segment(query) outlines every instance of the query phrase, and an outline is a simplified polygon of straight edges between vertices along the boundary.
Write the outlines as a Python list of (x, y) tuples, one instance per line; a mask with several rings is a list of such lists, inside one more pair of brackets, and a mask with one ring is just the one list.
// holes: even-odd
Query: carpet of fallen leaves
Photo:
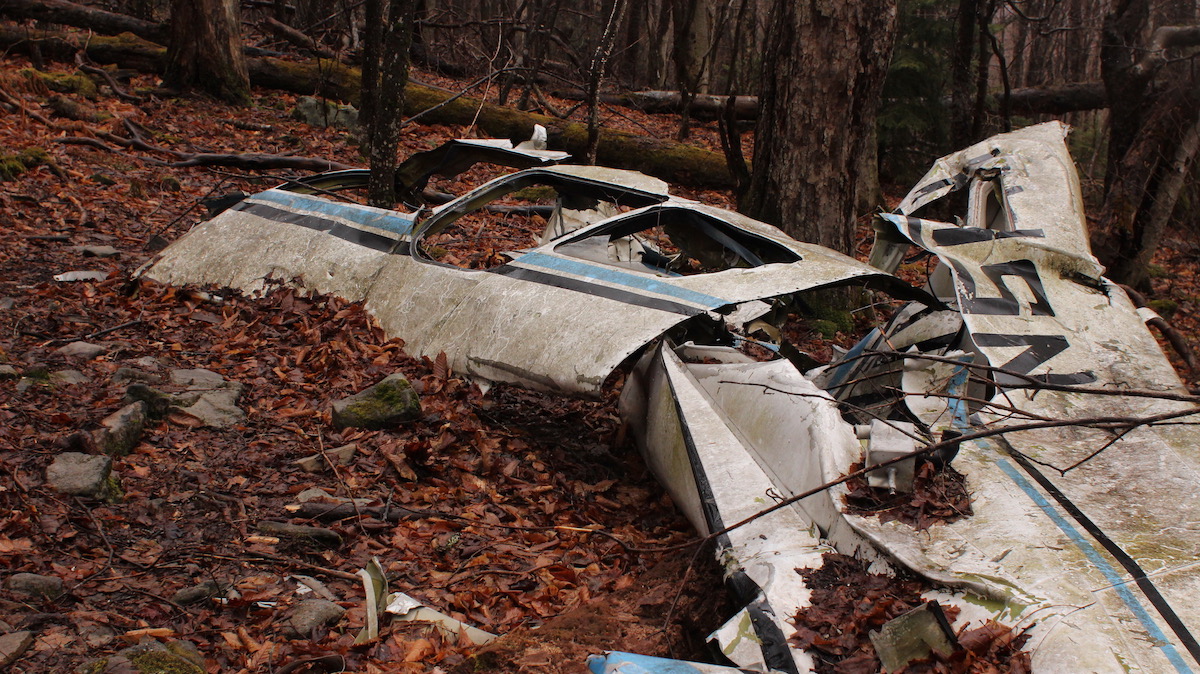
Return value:
[[(818, 672), (825, 674), (872, 674), (880, 668), (869, 634), (887, 622), (921, 606), (925, 601), (920, 595), (931, 588), (920, 579), (903, 575), (895, 577), (867, 572), (865, 563), (852, 557), (827, 552), (822, 568), (814, 570), (798, 570), (812, 590), (812, 606), (800, 610), (796, 616), (797, 633), (792, 638), (793, 643), (814, 653)], [(1028, 637), (991, 621), (974, 628), (961, 630), (956, 636), (959, 648), (946, 658), (933, 651), (929, 660), (913, 662), (902, 671), (910, 674), (928, 673), (945, 674), (1026, 674), (1031, 671), (1029, 654), (1019, 650)], [(951, 606), (944, 609), (947, 618), (952, 621), (958, 610)]]
[[(257, 299), (214, 289), (177, 289), (130, 277), (151, 256), (155, 237), (172, 241), (202, 218), (197, 199), (238, 189), (253, 191), (281, 180), (220, 169), (166, 167), (154, 161), (171, 158), (130, 149), (117, 153), (58, 141), (68, 136), (127, 135), (124, 118), (136, 123), (152, 144), (182, 151), (292, 153), (363, 164), (347, 132), (309, 127), (287, 117), (295, 97), (261, 90), (253, 108), (233, 109), (200, 98), (159, 96), (153, 79), (137, 75), (125, 85), (146, 99), (134, 106), (103, 91), (93, 97), (65, 94), (112, 118), (83, 122), (63, 118), (49, 104), (52, 95), (19, 57), (0, 59), (0, 87), (55, 126), (10, 110), (0, 117), (2, 154), (38, 149), (45, 160), (0, 185), (0, 308), (0, 361), (29, 378), (0, 380), (0, 567), (60, 577), (66, 584), (62, 598), (39, 600), (0, 590), (0, 630), (33, 629), (38, 639), (12, 672), (63, 672), (144, 639), (182, 639), (196, 646), (212, 672), (270, 672), (326, 655), (329, 671), (394, 672), (474, 668), (476, 647), (454, 643), (430, 628), (393, 621), (374, 644), (351, 647), (366, 618), (363, 587), (354, 574), (374, 557), (380, 560), (392, 587), (476, 627), (510, 636), (487, 650), (490, 671), (580, 671), (585, 654), (612, 648), (683, 657), (700, 655), (702, 638), (726, 612), (716, 565), (701, 563), (682, 587), (688, 558), (653, 551), (695, 536), (620, 432), (614, 406), (618, 376), (601, 401), (583, 401), (497, 386), (487, 396), (436, 361), (410, 359), (356, 304), (282, 289)], [(198, 428), (184, 416), (153, 421), (134, 452), (113, 462), (125, 495), (115, 504), (64, 496), (45, 485), (45, 469), (57, 453), (88, 448), (88, 434), (123, 404), (128, 383), (113, 380), (121, 367), (146, 371), (161, 390), (171, 369), (205, 368), (242, 383), (245, 421), (228, 430)], [(330, 423), (330, 405), (394, 372), (404, 373), (422, 396), (423, 419), (391, 431), (336, 430)], [(371, 506), (407, 508), (420, 516), (390, 522), (364, 514), (329, 523), (296, 518), (285, 508), (312, 487)], [(296, 576), (314, 576), (348, 612), (338, 625), (309, 639), (288, 639), (281, 630), (292, 606), (312, 595)], [(344, 541), (333, 549), (257, 535), (265, 520), (331, 527)], [(413, 126), (400, 153), (432, 148), (450, 137), (471, 136), (469, 128)], [(295, 460), (351, 443), (359, 448), (351, 463), (315, 473), (302, 472)], [(171, 599), (177, 591), (207, 581), (218, 583), (221, 596), (185, 606)], [(90, 361), (64, 356), (56, 349), (77, 339), (103, 345), (106, 353)], [(56, 273), (102, 271), (106, 281), (57, 282)], [(116, 258), (85, 257), (81, 246), (110, 245), (121, 251)], [(87, 381), (69, 384), (45, 374), (77, 369)], [(460, 194), (476, 173), (437, 186)], [(47, 63), (51, 73), (72, 69)]]

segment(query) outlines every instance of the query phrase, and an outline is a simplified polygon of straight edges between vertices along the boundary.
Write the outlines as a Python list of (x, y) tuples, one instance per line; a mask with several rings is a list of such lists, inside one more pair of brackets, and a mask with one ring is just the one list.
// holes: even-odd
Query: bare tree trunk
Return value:
[(1142, 286), (1148, 277), (1148, 269), (1197, 152), (1197, 126), (1200, 122), (1200, 101), (1190, 92), (1178, 90), (1159, 97), (1150, 116), (1141, 127), (1119, 163), (1110, 167), (1109, 173), (1113, 176), (1100, 217), (1099, 230), (1107, 235), (1098, 251), (1108, 267), (1108, 275), (1116, 281), (1136, 287)]
[(388, 0), (380, 20), (383, 27), (379, 53), (364, 54), (364, 62), (372, 60), (378, 63), (378, 84), (373, 90), (368, 136), (368, 152), (370, 167), (368, 183), (368, 200), (371, 205), (381, 208), (393, 208), (396, 202), (395, 173), (398, 163), (397, 152), (404, 113), (405, 93), (408, 77), (408, 53), (415, 9), (415, 0)]
[(246, 105), (250, 103), (249, 78), (241, 41), (238, 0), (175, 0), (172, 4), (171, 29), (171, 43), (168, 50), (168, 61), (163, 79), (166, 86), (181, 89), (197, 88), (231, 104)]
[(956, 21), (955, 45), (951, 56), (950, 82), (951, 142), (954, 147), (964, 147), (972, 142), (972, 66), (975, 48), (976, 22), (978, 0), (959, 0)]
[(596, 164), (600, 137), (598, 120), (599, 92), (615, 39), (617, 30), (627, 5), (627, 0), (614, 0), (603, 34), (600, 39), (592, 60), (588, 85), (588, 135), (584, 161), (588, 164)]
[[(360, 119), (364, 144), (369, 146), (372, 123), (378, 98), (379, 76), (381, 61), (383, 57), (384, 21), (384, 9), (388, 0), (366, 0), (364, 7), (365, 14), (363, 59), (361, 68)], [(364, 147), (364, 155), (369, 153), (369, 147)]]
[(798, 239), (816, 243), (847, 253), (852, 251), (856, 202), (861, 178), (861, 158), (873, 132), (896, 27), (895, 1), (862, 0), (822, 3), (775, 0), (763, 65), (763, 83), (753, 169), (749, 189), (740, 206), (745, 213), (776, 225)]

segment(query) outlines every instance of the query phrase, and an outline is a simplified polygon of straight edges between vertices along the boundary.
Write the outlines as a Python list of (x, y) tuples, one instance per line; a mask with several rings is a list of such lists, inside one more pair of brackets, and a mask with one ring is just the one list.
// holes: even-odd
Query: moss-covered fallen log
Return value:
[(168, 38), (168, 30), (163, 24), (143, 20), (130, 16), (78, 4), (64, 0), (3, 0), (0, 4), (0, 16), (18, 19), (32, 19), (43, 22), (63, 24), (86, 28), (104, 34), (113, 35), (128, 32), (148, 40), (164, 43)]
[[(437, 107), (421, 117), (424, 123), (476, 125), (481, 135), (496, 137), (529, 138), (536, 123), (548, 128), (550, 146), (582, 157), (587, 136), (586, 125), (502, 107), (464, 96), (452, 100), (453, 93), (411, 82), (407, 90), (405, 114), (409, 116)], [(603, 130), (600, 141), (598, 164), (638, 170), (674, 183), (705, 188), (729, 188), (733, 182), (722, 155), (693, 146), (612, 130)], [(70, 61), (77, 51), (85, 50), (90, 58), (102, 64), (113, 64), (146, 72), (162, 72), (166, 56), (165, 48), (127, 33), (117, 36), (76, 36), (72, 34), (29, 30), (9, 25), (0, 25), (0, 46), (11, 49), (28, 49), (36, 45), (44, 56)], [(358, 102), (360, 74), (358, 69), (327, 59), (295, 62), (272, 58), (252, 58), (247, 60), (252, 85), (352, 102)]]

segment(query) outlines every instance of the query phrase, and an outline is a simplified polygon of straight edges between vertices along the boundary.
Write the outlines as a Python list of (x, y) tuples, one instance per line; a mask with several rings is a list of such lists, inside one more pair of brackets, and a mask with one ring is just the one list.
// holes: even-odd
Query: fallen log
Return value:
[[(1009, 103), (1014, 114), (1064, 114), (1068, 112), (1092, 110), (1109, 107), (1103, 82), (1093, 82), (1073, 83), (1055, 86), (1023, 88), (1015, 89), (1010, 92)], [(998, 105), (999, 97), (995, 97)]]
[(32, 19), (40, 21), (86, 28), (104, 34), (115, 35), (123, 33), (131, 33), (147, 40), (165, 44), (169, 38), (169, 31), (165, 25), (77, 4), (64, 0), (3, 0), (0, 4), (0, 16), (16, 19)]
[[(681, 92), (664, 90), (649, 90), (616, 94), (601, 94), (601, 102), (608, 104), (629, 107), (653, 114), (662, 113), (678, 114), (684, 111), (684, 98)], [(718, 119), (724, 115), (729, 96), (721, 95), (697, 94), (692, 99), (690, 113), (693, 117), (707, 119)], [(734, 115), (737, 120), (756, 120), (758, 113), (758, 96), (734, 96)], [(571, 100), (583, 100), (584, 92), (577, 90), (555, 90), (552, 95)]]
[[(448, 102), (454, 96), (445, 91), (410, 82), (407, 89), (405, 114), (411, 116), (436, 106), (441, 106), (422, 117), (422, 122), (475, 126), (483, 136), (529, 139), (536, 123), (549, 129), (549, 146), (581, 157), (587, 141), (586, 125), (502, 107), (464, 96)], [(721, 155), (694, 146), (608, 129), (602, 131), (597, 163), (608, 166), (638, 170), (674, 183), (706, 188), (731, 188), (734, 182)], [(66, 33), (29, 30), (0, 24), (0, 47), (17, 50), (37, 47), (45, 57), (73, 62), (76, 53), (83, 50), (93, 61), (150, 72), (163, 72), (166, 49), (128, 33), (117, 36), (76, 36)], [(316, 59), (300, 63), (271, 58), (249, 58), (247, 62), (252, 85), (352, 102), (358, 102), (360, 74), (358, 69), (327, 59)]]

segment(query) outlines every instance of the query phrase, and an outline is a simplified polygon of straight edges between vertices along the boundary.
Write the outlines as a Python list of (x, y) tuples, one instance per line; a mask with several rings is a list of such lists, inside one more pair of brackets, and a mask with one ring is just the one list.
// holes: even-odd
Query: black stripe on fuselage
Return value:
[[(737, 599), (745, 604), (754, 630), (760, 641), (760, 648), (766, 665), (771, 669), (790, 674), (799, 674), (786, 637), (772, 617), (774, 611), (761, 589), (743, 569), (739, 568), (727, 574), (726, 584)], [(708, 477), (669, 374), (664, 373), (679, 422), (695, 484), (709, 531), (719, 531), (725, 527)], [(716, 545), (727, 551), (732, 547), (732, 542), (727, 533), (716, 536)]]
[(255, 215), (276, 222), (300, 226), (317, 231), (323, 231), (346, 241), (382, 252), (407, 252), (407, 242), (398, 240), (375, 233), (358, 229), (334, 220), (314, 215), (298, 213), (259, 203), (243, 202), (232, 208), (235, 210)]
[(687, 316), (694, 316), (706, 313), (704, 309), (661, 298), (648, 296), (575, 278), (508, 265), (504, 265), (487, 271), (512, 278), (565, 289), (613, 300), (619, 302)]

